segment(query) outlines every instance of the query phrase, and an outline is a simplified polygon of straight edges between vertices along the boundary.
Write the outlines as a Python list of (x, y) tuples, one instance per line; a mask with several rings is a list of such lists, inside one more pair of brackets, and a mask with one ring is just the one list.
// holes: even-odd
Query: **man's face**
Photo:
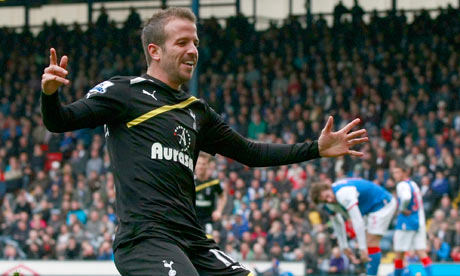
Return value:
[(397, 182), (403, 181), (404, 179), (404, 173), (402, 169), (400, 168), (394, 168), (392, 171), (392, 175), (394, 180)]
[(170, 85), (174, 86), (179, 86), (191, 79), (198, 60), (198, 52), (197, 48), (198, 44), (198, 40), (196, 26), (194, 23), (186, 19), (178, 18), (171, 18), (164, 28), (166, 36), (166, 40), (161, 50), (159, 66), (162, 68)]
[(206, 177), (206, 174), (208, 166), (208, 162), (207, 158), (200, 156), (199, 155), (195, 168), (195, 172), (197, 176), (197, 177), (202, 178)]
[(331, 203), (335, 203), (336, 201), (336, 199), (332, 189), (327, 189), (329, 190), (323, 190), (320, 194), (319, 202)]

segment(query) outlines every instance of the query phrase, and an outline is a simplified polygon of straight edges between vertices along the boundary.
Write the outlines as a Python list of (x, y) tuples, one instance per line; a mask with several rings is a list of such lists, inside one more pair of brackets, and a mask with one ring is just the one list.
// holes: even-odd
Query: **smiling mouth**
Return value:
[(193, 67), (196, 65), (196, 62), (192, 61), (187, 61), (182, 64), (184, 64), (188, 66)]

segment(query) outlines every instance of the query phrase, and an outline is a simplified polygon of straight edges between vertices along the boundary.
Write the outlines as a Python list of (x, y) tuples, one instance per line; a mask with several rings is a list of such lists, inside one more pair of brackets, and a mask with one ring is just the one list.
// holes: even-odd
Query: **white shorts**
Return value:
[(378, 211), (367, 214), (367, 233), (377, 235), (383, 236), (388, 229), (393, 217), (397, 207), (396, 200), (393, 198), (391, 201)]
[(410, 250), (426, 250), (427, 246), (426, 231), (425, 227), (421, 227), (418, 231), (402, 230), (395, 230), (394, 236), (393, 238), (394, 250), (398, 252), (406, 252)]

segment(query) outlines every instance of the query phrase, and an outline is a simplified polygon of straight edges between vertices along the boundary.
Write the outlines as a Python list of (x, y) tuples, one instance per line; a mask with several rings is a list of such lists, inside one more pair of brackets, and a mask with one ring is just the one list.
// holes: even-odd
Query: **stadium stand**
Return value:
[[(332, 28), (321, 17), (306, 30), (295, 17), (288, 18), (280, 27), (273, 24), (265, 31), (256, 31), (246, 18), (240, 16), (229, 18), (224, 27), (214, 18), (200, 23), (200, 73), (198, 96), (205, 99), (229, 124), (243, 135), (262, 141), (293, 143), (317, 138), (327, 115), (334, 115), (336, 128), (340, 128), (352, 118), (359, 117), (369, 133), (370, 143), (363, 146), (364, 158), (322, 159), (301, 164), (271, 168), (250, 169), (218, 155), (211, 164), (213, 177), (219, 178), (229, 198), (222, 220), (215, 223), (213, 237), (229, 255), (240, 260), (276, 260), (305, 262), (307, 274), (336, 271), (353, 273), (363, 269), (350, 263), (339, 254), (324, 212), (306, 197), (311, 182), (348, 176), (366, 178), (393, 191), (395, 184), (389, 177), (389, 170), (396, 161), (402, 161), (412, 168), (412, 177), (421, 187), (427, 213), (430, 257), (436, 261), (460, 261), (460, 99), (460, 13), (458, 9), (441, 10), (434, 19), (422, 9), (409, 24), (403, 12), (381, 16), (375, 13), (366, 24), (357, 10), (351, 21), (341, 17), (339, 8)], [(45, 129), (41, 120), (39, 102), (41, 69), (46, 66), (49, 44), (68, 56), (71, 85), (61, 88), (60, 96), (67, 103), (83, 97), (91, 87), (114, 75), (140, 75), (146, 68), (139, 36), (140, 17), (133, 10), (123, 27), (117, 27), (104, 12), (85, 32), (77, 25), (70, 28), (55, 23), (45, 24), (38, 34), (0, 29), (0, 46), (9, 51), (0, 51), (0, 194), (3, 199), (0, 222), (0, 258), (5, 259), (112, 260), (111, 242), (117, 223), (114, 207), (115, 192), (113, 174), (105, 146), (103, 128), (88, 129), (62, 134), (52, 134)], [(381, 243), (385, 254), (391, 250), (391, 231)], [(413, 255), (407, 255), (407, 262), (417, 261)]]

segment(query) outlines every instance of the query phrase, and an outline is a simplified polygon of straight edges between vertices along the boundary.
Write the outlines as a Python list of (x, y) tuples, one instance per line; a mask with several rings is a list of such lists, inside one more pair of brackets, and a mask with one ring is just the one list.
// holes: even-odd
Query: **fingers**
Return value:
[(364, 143), (369, 141), (369, 138), (367, 137), (363, 137), (365, 138), (359, 138), (353, 139), (349, 141), (351, 147), (352, 146), (359, 144)]
[(358, 118), (354, 120), (341, 129), (340, 131), (347, 133), (356, 126), (360, 123), (360, 119)]
[(42, 84), (46, 84), (44, 83), (51, 81), (56, 81), (62, 84), (64, 84), (66, 85), (70, 83), (70, 81), (62, 77), (55, 75), (47, 73), (46, 73), (42, 75)]
[(364, 156), (364, 153), (357, 151), (352, 150), (348, 150), (347, 153), (349, 155), (353, 156), (360, 157)]
[(68, 68), (67, 67), (68, 62), (68, 58), (67, 56), (63, 56), (61, 59), (60, 64), (59, 66), (64, 69)]
[(61, 67), (56, 65), (50, 65), (49, 67), (45, 68), (44, 72), (50, 74), (54, 74), (59, 76), (64, 77), (68, 74), (68, 71)]
[(327, 133), (328, 133), (332, 131), (333, 121), (333, 117), (331, 116), (329, 116), (328, 120), (325, 127), (324, 127), (323, 131)]
[(360, 129), (360, 130), (352, 132), (347, 135), (347, 139), (353, 139), (364, 135), (368, 132), (364, 129)]
[(57, 56), (56, 52), (54, 48), (51, 48), (50, 51), (50, 65), (57, 65)]

